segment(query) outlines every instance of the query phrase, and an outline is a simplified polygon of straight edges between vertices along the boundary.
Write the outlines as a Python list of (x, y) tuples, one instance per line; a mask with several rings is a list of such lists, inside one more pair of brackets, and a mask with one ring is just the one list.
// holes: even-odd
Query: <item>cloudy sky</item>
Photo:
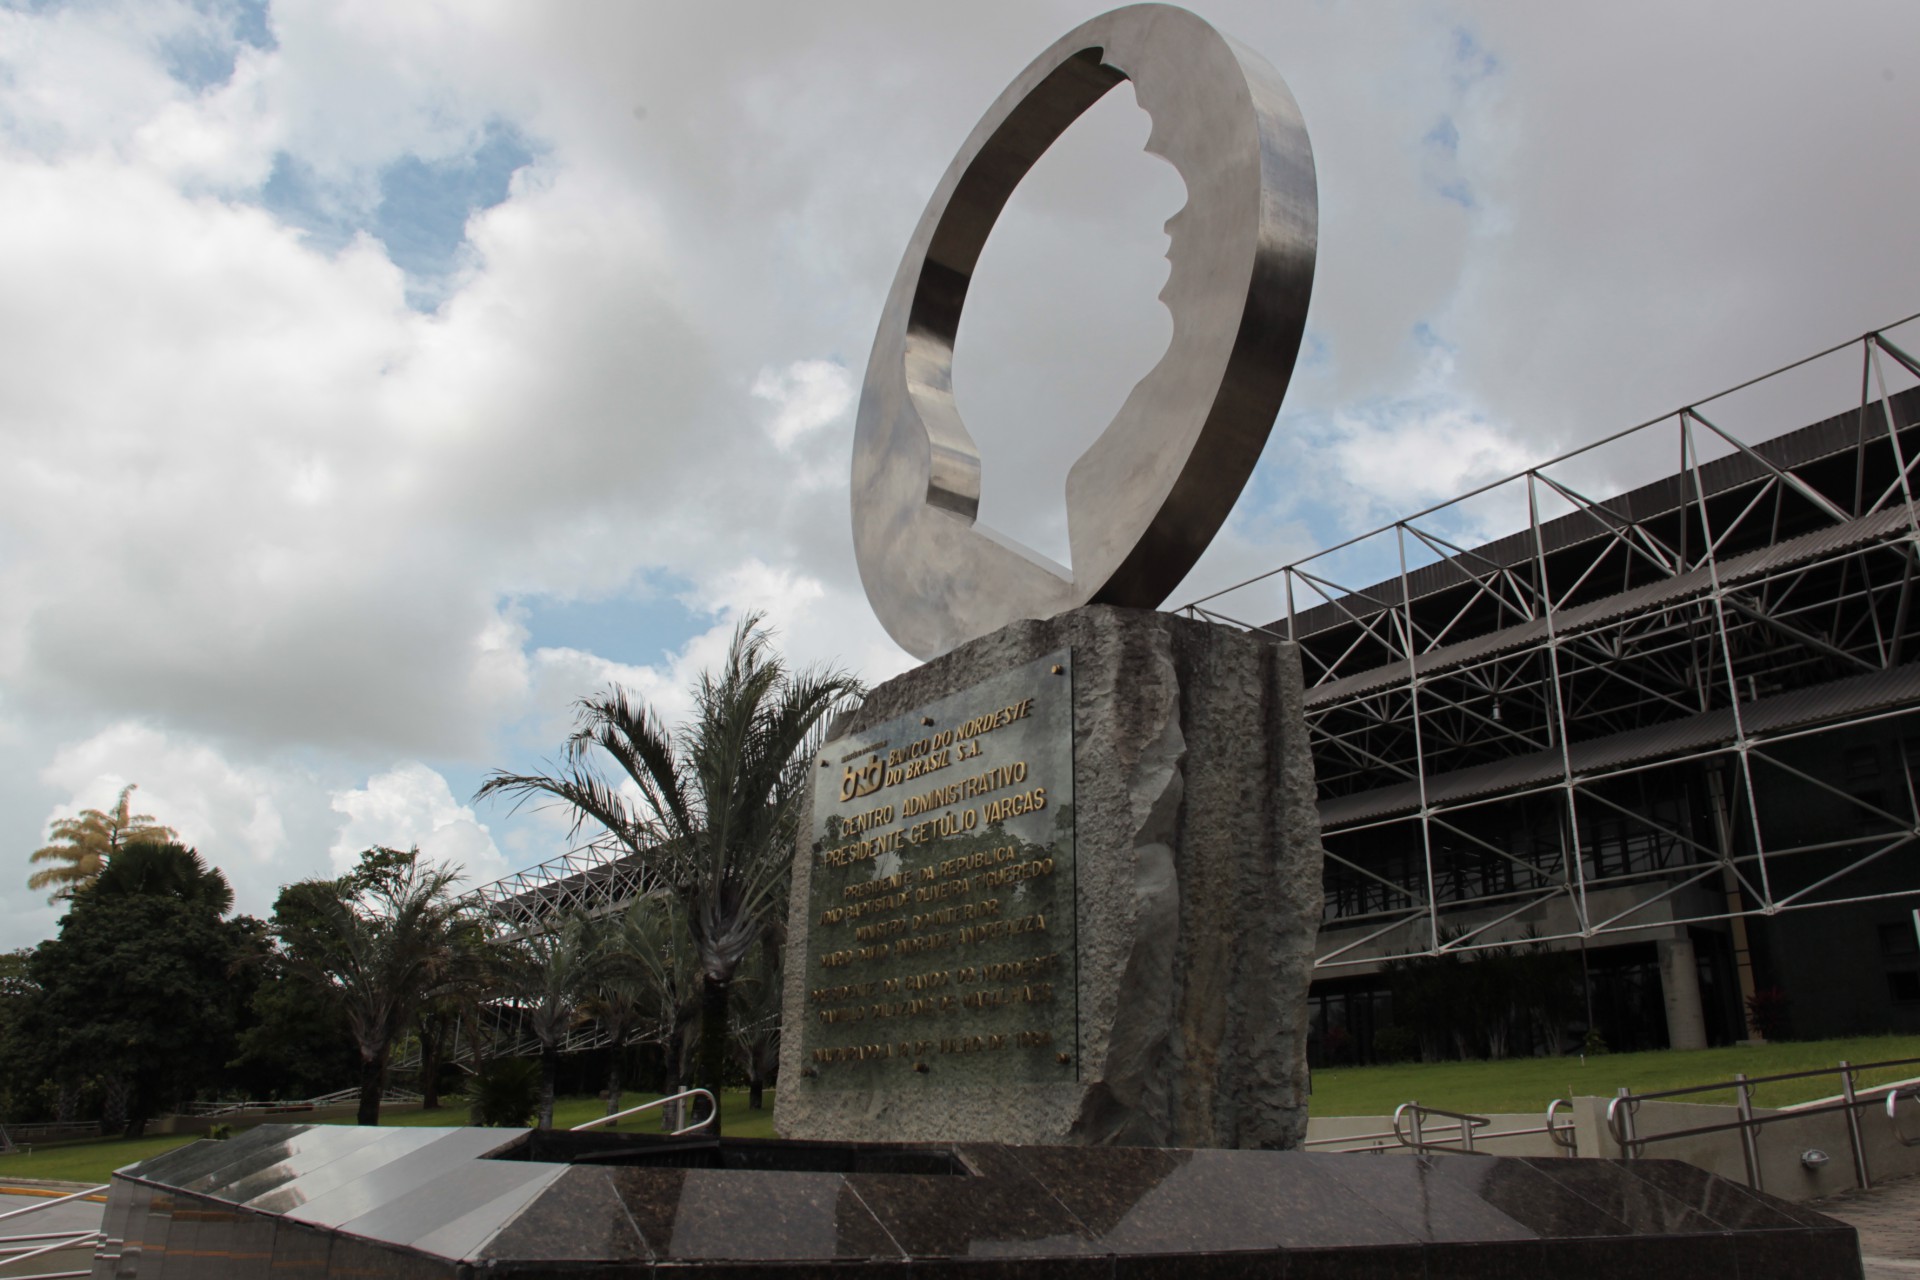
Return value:
[[(489, 767), (536, 765), (562, 741), (572, 699), (618, 680), (671, 708), (744, 610), (767, 610), (790, 653), (884, 678), (909, 664), (872, 621), (852, 563), (845, 484), (854, 399), (885, 289), (932, 186), (983, 109), (1028, 60), (1101, 3), (484, 3), (0, 0), (0, 850), (0, 947), (47, 937), (58, 916), (23, 884), (48, 823), (139, 782), (138, 806), (176, 827), (234, 880), (242, 909), (265, 913), (279, 883), (344, 867), (368, 843), (415, 844), (488, 880), (563, 850), (553, 821), (471, 804)], [(1173, 604), (1920, 309), (1913, 140), (1920, 120), (1920, 8), (1909, 0), (1568, 5), (1220, 0), (1201, 12), (1276, 64), (1303, 107), (1319, 165), (1322, 245), (1306, 351), (1265, 458), (1226, 531)], [(1063, 474), (1166, 344), (1164, 223), (1185, 197), (1173, 170), (1141, 151), (1147, 125), (1124, 84), (1079, 122), (1022, 186), (987, 250), (955, 357), (959, 404), (985, 453), (983, 518), (1064, 559)]]

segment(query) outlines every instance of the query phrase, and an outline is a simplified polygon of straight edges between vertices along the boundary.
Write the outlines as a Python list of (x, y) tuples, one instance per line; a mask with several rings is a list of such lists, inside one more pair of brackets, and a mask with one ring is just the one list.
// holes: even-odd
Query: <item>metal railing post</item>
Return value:
[(1744, 1071), (1734, 1075), (1737, 1092), (1737, 1103), (1742, 1149), (1747, 1172), (1748, 1184), (1756, 1191), (1764, 1190), (1755, 1133), (1751, 1091)]
[(1554, 1117), (1560, 1107), (1565, 1106), (1571, 1109), (1571, 1103), (1564, 1099), (1554, 1099), (1549, 1105), (1546, 1112), (1545, 1132), (1550, 1141), (1562, 1148), (1568, 1157), (1577, 1157), (1577, 1130), (1571, 1122), (1565, 1128), (1566, 1137), (1562, 1137), (1561, 1130), (1554, 1125)]
[(1423, 1141), (1422, 1128), (1422, 1110), (1417, 1102), (1412, 1102), (1409, 1107), (1410, 1125), (1412, 1144), (1416, 1150), (1421, 1149)]
[(1639, 1155), (1639, 1145), (1636, 1140), (1633, 1102), (1629, 1089), (1623, 1086), (1619, 1088), (1616, 1100), (1611, 1106), (1620, 1121), (1615, 1128), (1615, 1136), (1620, 1145), (1622, 1159), (1633, 1159)]
[(1844, 1114), (1857, 1185), (1862, 1190), (1870, 1189), (1871, 1181), (1858, 1117), (1855, 1082), (1855, 1072), (1849, 1061), (1842, 1059), (1839, 1064), (1842, 1078), (1842, 1091), (1845, 1103)]

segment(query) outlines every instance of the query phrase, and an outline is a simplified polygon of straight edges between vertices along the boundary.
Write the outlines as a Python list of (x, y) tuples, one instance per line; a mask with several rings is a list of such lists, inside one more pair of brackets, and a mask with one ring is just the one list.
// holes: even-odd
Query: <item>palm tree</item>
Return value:
[(432, 988), (419, 1002), (414, 1013), (414, 1030), (420, 1044), (421, 1060), (419, 1077), (423, 1111), (440, 1108), (438, 1080), (450, 1048), (457, 1051), (461, 1028), (468, 1028), (467, 1044), (470, 1070), (477, 1074), (482, 1064), (479, 1028), (483, 1018), (481, 1008), (500, 984), (502, 966), (486, 918), (479, 912), (462, 912), (451, 927), (449, 959)]
[(737, 974), (734, 991), (735, 1013), (732, 1047), (735, 1059), (748, 1078), (750, 1111), (763, 1109), (765, 1084), (777, 1072), (783, 1011), (782, 970), (782, 946), (774, 936), (784, 930), (769, 930), (759, 946), (750, 953)]
[(289, 961), (310, 980), (334, 994), (345, 1012), (361, 1059), (357, 1124), (378, 1125), (380, 1100), (392, 1045), (407, 1027), (418, 1002), (431, 995), (455, 967), (464, 930), (462, 908), (450, 892), (460, 872), (420, 864), (416, 851), (373, 876), (325, 882), (317, 918), (289, 947)]
[[(667, 1073), (664, 1094), (679, 1093), (686, 1064), (689, 1031), (699, 1014), (701, 981), (679, 901), (670, 895), (655, 893), (633, 902), (621, 915), (611, 946), (614, 961), (602, 978), (602, 987), (594, 1006), (618, 1047), (638, 1035), (638, 1042), (659, 1044)], [(610, 1074), (607, 1115), (619, 1112), (620, 1056), (616, 1049)], [(662, 1112), (662, 1127), (669, 1130), (681, 1128), (682, 1103), (673, 1103)]]
[(610, 960), (608, 922), (584, 913), (574, 913), (549, 921), (506, 946), (503, 956), (505, 994), (518, 1005), (522, 1018), (540, 1046), (540, 1094), (538, 1128), (551, 1128), (561, 1043), (582, 1014)]
[[(701, 1023), (697, 1081), (718, 1092), (727, 1054), (729, 989), (736, 969), (779, 910), (798, 827), (806, 768), (827, 715), (861, 688), (851, 676), (833, 670), (790, 671), (774, 651), (757, 613), (741, 620), (719, 673), (703, 673), (694, 687), (694, 718), (671, 733), (655, 711), (618, 688), (580, 702), (577, 726), (567, 745), (566, 768), (557, 776), (493, 773), (477, 794), (549, 795), (571, 809), (574, 833), (591, 824), (625, 849), (681, 902), (702, 974)], [(594, 771), (595, 748), (613, 762), (638, 791), (640, 804)]]
[(54, 821), (50, 832), (53, 842), (29, 855), (31, 862), (56, 864), (32, 873), (27, 886), (35, 891), (54, 886), (48, 901), (56, 903), (94, 882), (115, 853), (135, 843), (165, 844), (179, 840), (176, 831), (159, 824), (151, 815), (130, 813), (130, 794), (137, 784), (130, 784), (121, 790), (111, 813), (89, 808), (75, 816)]

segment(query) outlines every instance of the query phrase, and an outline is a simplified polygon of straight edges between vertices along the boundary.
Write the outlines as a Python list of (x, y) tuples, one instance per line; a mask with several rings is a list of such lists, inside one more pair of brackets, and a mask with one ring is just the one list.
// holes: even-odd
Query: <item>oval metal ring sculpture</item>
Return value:
[[(918, 225), (892, 286), (869, 363), (858, 413), (852, 475), (853, 536), (863, 583), (882, 625), (906, 650), (926, 660), (1017, 619), (1047, 617), (1090, 602), (1154, 608), (1179, 583), (1217, 532), (1257, 461), (1288, 385), (1304, 328), (1316, 255), (1317, 197), (1311, 147), (1297, 107), (1282, 79), (1265, 61), (1182, 8), (1148, 3), (1115, 10), (1074, 29), (1033, 62), (996, 100), (948, 168)], [(1071, 571), (977, 524), (981, 458), (953, 403), (951, 375), (953, 345), (973, 271), (993, 225), (1021, 178), (1075, 119), (1124, 78), (1152, 122), (1146, 149), (1172, 163), (1187, 186), (1187, 204), (1168, 222), (1170, 275), (1160, 297), (1173, 317), (1169, 350), (1135, 387), (1112, 422), (1072, 466), (1066, 484)]]

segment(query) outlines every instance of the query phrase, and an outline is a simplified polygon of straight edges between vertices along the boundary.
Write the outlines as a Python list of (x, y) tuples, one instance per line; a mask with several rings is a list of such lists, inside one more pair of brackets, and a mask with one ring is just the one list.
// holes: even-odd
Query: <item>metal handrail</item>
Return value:
[[(257, 1100), (194, 1102), (188, 1104), (186, 1113), (200, 1117), (217, 1117), (227, 1115), (320, 1109), (350, 1103), (357, 1099), (360, 1092), (358, 1088), (349, 1088), (306, 1099), (288, 1100)], [(422, 1101), (422, 1095), (415, 1091), (390, 1086), (381, 1090), (381, 1103), (410, 1103)]]
[(104, 1238), (104, 1233), (98, 1230), (77, 1232), (58, 1241), (9, 1256), (0, 1261), (0, 1267), (8, 1266), (50, 1253), (62, 1252), (84, 1245), (92, 1244)]
[[(1468, 1115), (1422, 1106), (1415, 1101), (1402, 1104), (1394, 1113), (1392, 1129), (1375, 1133), (1355, 1134), (1308, 1140), (1301, 1146), (1312, 1147), (1365, 1143), (1374, 1144), (1340, 1153), (1383, 1152), (1385, 1139), (1393, 1139), (1402, 1146), (1421, 1151), (1449, 1149), (1449, 1141), (1459, 1141), (1461, 1151), (1475, 1151), (1475, 1142), (1544, 1134), (1570, 1156), (1577, 1156), (1577, 1132), (1574, 1123), (1556, 1124), (1554, 1118), (1560, 1108), (1572, 1108), (1572, 1103), (1565, 1099), (1555, 1099), (1548, 1105), (1543, 1126), (1478, 1133), (1478, 1129), (1492, 1123), (1488, 1117)], [(1426, 1140), (1423, 1118), (1430, 1115), (1456, 1119), (1463, 1123), (1440, 1127), (1440, 1132), (1459, 1130), (1462, 1136), (1454, 1140), (1442, 1139)], [(1411, 1142), (1400, 1124), (1402, 1115), (1410, 1116)]]
[(37, 1203), (18, 1209), (0, 1213), (0, 1221), (29, 1214), (64, 1203), (103, 1192), (109, 1189), (110, 1184), (100, 1184), (61, 1196), (42, 1200)]
[(570, 1131), (583, 1131), (683, 1099), (691, 1097), (705, 1097), (709, 1104), (709, 1112), (707, 1117), (691, 1125), (672, 1131), (669, 1136), (679, 1136), (709, 1127), (718, 1113), (718, 1105), (714, 1095), (704, 1088), (693, 1088), (570, 1127)]
[[(1623, 1087), (1607, 1107), (1606, 1126), (1625, 1159), (1639, 1158), (1650, 1143), (1738, 1130), (1749, 1187), (1765, 1190), (1758, 1145), (1758, 1132), (1770, 1123), (1826, 1114), (1845, 1113), (1849, 1146), (1857, 1186), (1864, 1191), (1873, 1185), (1856, 1112), (1872, 1104), (1873, 1097), (1862, 1098), (1855, 1081), (1859, 1072), (1920, 1064), (1920, 1057), (1854, 1065), (1843, 1059), (1836, 1067), (1750, 1078), (1739, 1072), (1728, 1082), (1635, 1094)], [(1640, 1102), (1729, 1090), (1736, 1091), (1737, 1120), (1668, 1131), (1643, 1137), (1637, 1133), (1634, 1121)], [(1771, 1115), (1755, 1115), (1752, 1087), (1761, 1084), (1818, 1077), (1839, 1074), (1842, 1088), (1839, 1100), (1776, 1110)], [(1917, 1097), (1910, 1086), (1870, 1086), (1865, 1092), (1871, 1096), (1886, 1088), (1886, 1110), (1897, 1139), (1905, 1145), (1920, 1145), (1920, 1138), (1908, 1143), (1898, 1129), (1897, 1100), (1902, 1093)]]
[(1306, 1140), (1301, 1144), (1303, 1148), (1340, 1144), (1373, 1142), (1373, 1146), (1339, 1154), (1359, 1153), (1366, 1151), (1377, 1153), (1384, 1150), (1383, 1142), (1396, 1136), (1392, 1130), (1374, 1133), (1345, 1135), (1334, 1137)]
[(18, 1252), (33, 1242), (97, 1235), (99, 1231), (92, 1229), (74, 1229), (65, 1231), (24, 1235), (0, 1236), (0, 1253)]
[[(1452, 1128), (1458, 1131), (1459, 1150), (1470, 1152), (1474, 1151), (1474, 1129), (1488, 1126), (1492, 1122), (1486, 1117), (1422, 1106), (1416, 1101), (1409, 1101), (1396, 1108), (1392, 1119), (1394, 1137), (1403, 1146), (1422, 1152), (1440, 1147), (1444, 1143), (1426, 1141), (1424, 1137), (1424, 1119), (1428, 1116), (1444, 1117), (1459, 1122), (1454, 1126), (1442, 1126), (1442, 1130)], [(1409, 1132), (1401, 1130), (1402, 1115), (1409, 1117)]]
[(1570, 1100), (1556, 1098), (1549, 1103), (1545, 1117), (1544, 1131), (1553, 1142), (1564, 1150), (1569, 1157), (1578, 1157), (1578, 1142), (1577, 1129), (1572, 1121), (1563, 1126), (1555, 1126), (1554, 1119), (1557, 1110), (1563, 1106), (1571, 1110), (1573, 1104)]
[(1920, 1137), (1908, 1138), (1901, 1129), (1898, 1116), (1898, 1103), (1903, 1098), (1920, 1098), (1920, 1086), (1907, 1086), (1890, 1090), (1885, 1096), (1885, 1110), (1895, 1138), (1902, 1146), (1911, 1147), (1920, 1146)]
[(1920, 1066), (1920, 1057), (1859, 1064), (1850, 1064), (1843, 1060), (1837, 1066), (1757, 1077), (1749, 1077), (1737, 1072), (1733, 1080), (1709, 1084), (1630, 1095), (1635, 1101), (1658, 1100), (1687, 1095), (1736, 1089), (1741, 1081), (1749, 1086), (1838, 1074), (1856, 1073), (1902, 1066)]

